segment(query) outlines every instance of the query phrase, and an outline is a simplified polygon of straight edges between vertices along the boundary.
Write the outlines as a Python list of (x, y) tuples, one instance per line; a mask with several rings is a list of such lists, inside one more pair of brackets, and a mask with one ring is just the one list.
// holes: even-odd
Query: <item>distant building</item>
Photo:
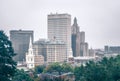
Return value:
[(96, 57), (84, 56), (80, 56), (78, 57), (73, 57), (69, 58), (69, 63), (75, 66), (79, 66), (84, 65), (88, 62), (91, 61), (95, 61), (96, 59)]
[(75, 17), (74, 20), (74, 24), (72, 26), (72, 39), (71, 37), (72, 42), (72, 46), (73, 56), (75, 57), (80, 56), (80, 36), (79, 27), (77, 23), (77, 19)]
[(104, 50), (105, 52), (109, 52), (109, 47), (108, 46), (104, 46)]
[(32, 69), (36, 66), (45, 64), (44, 63), (44, 57), (42, 55), (34, 54), (33, 49), (32, 43), (30, 38), (29, 48), (27, 53), (26, 54), (26, 61), (27, 67), (30, 69)]
[(95, 56), (95, 52), (92, 48), (90, 49), (89, 50), (89, 56), (92, 57), (93, 56), (94, 57)]
[(72, 38), (71, 36), (72, 40), (72, 47), (73, 55), (74, 57), (85, 56), (89, 56), (88, 43), (85, 42), (85, 32), (82, 31), (81, 33), (79, 27), (77, 23), (77, 19), (75, 18), (74, 17), (74, 22), (72, 26)]
[(88, 43), (84, 42), (86, 43), (80, 43), (80, 56), (89, 56)]
[(86, 32), (82, 31), (80, 33), (80, 43), (85, 43), (85, 33)]
[(67, 14), (49, 14), (48, 17), (48, 39), (52, 40), (56, 39), (54, 40), (63, 41), (66, 43), (66, 48), (67, 52), (66, 50), (67, 57), (70, 56), (72, 56), (71, 41), (71, 15)]
[(45, 59), (44, 60), (48, 63), (58, 62), (62, 62), (67, 61), (66, 48), (66, 44), (64, 42), (55, 40), (54, 41), (44, 40), (40, 40), (35, 42), (33, 47), (34, 51), (35, 54), (39, 55), (43, 55)]
[(33, 43), (33, 31), (27, 30), (11, 30), (10, 33), (10, 39), (12, 42), (13, 47), (16, 54), (17, 54), (13, 59), (18, 62), (19, 61), (25, 61), (25, 54), (27, 51), (29, 47), (29, 41), (31, 36), (32, 41)]
[(104, 51), (107, 53), (115, 53), (120, 54), (120, 46), (104, 46)]

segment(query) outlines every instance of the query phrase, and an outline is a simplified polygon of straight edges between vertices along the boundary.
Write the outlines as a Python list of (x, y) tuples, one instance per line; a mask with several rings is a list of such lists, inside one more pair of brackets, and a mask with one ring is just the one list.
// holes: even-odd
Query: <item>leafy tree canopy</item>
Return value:
[(64, 63), (63, 64), (57, 63), (52, 63), (52, 64), (45, 68), (45, 72), (49, 72), (50, 73), (54, 72), (58, 72), (60, 76), (62, 73), (72, 72), (73, 71), (72, 66), (68, 65), (70, 64)]
[(38, 74), (43, 72), (46, 66), (44, 65), (40, 65), (35, 67), (35, 72)]
[(28, 74), (23, 70), (16, 70), (18, 71), (14, 74), (16, 75), (14, 76), (12, 81), (33, 81), (33, 79), (28, 75), (30, 74)]
[(12, 47), (12, 43), (8, 40), (8, 38), (4, 33), (4, 32), (0, 30), (0, 81), (11, 81), (11, 80), (14, 75), (16, 67), (16, 62), (14, 62), (13, 58), (12, 60), (13, 56), (15, 56), (15, 55), (14, 51)]
[(76, 67), (74, 71), (75, 76), (76, 80), (76, 81), (80, 81), (78, 80), (83, 81), (119, 81), (120, 79), (120, 56), (118, 56), (114, 58), (113, 57), (109, 58), (103, 58), (101, 61), (97, 62), (90, 61), (90, 62), (85, 65), (87, 66), (84, 66)]

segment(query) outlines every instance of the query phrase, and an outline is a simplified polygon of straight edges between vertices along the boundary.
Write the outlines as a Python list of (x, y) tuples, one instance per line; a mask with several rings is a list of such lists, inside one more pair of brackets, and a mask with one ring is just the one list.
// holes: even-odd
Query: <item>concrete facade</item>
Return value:
[(35, 55), (36, 54), (45, 56), (44, 57), (44, 61), (48, 63), (58, 62), (62, 62), (67, 61), (66, 48), (66, 44), (64, 42), (60, 41), (54, 41), (44, 40), (40, 40), (35, 42), (33, 47)]
[(10, 39), (12, 43), (14, 50), (17, 55), (13, 58), (16, 62), (21, 61), (25, 61), (25, 53), (28, 51), (29, 45), (30, 36), (32, 40), (33, 43), (33, 31), (29, 30), (11, 30), (10, 33)]
[(67, 57), (72, 56), (71, 41), (71, 15), (67, 14), (49, 14), (48, 17), (48, 39), (52, 40), (56, 39), (54, 40), (63, 41), (67, 44), (66, 45), (67, 49), (66, 47), (67, 53), (66, 51)]

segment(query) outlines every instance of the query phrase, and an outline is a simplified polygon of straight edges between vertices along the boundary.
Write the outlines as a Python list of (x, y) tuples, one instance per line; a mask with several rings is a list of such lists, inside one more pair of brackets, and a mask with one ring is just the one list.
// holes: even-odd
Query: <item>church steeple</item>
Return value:
[(30, 35), (29, 47), (29, 49), (32, 49), (32, 40)]
[(32, 44), (32, 40), (30, 36), (29, 46), (28, 53), (29, 54), (33, 55), (33, 51)]

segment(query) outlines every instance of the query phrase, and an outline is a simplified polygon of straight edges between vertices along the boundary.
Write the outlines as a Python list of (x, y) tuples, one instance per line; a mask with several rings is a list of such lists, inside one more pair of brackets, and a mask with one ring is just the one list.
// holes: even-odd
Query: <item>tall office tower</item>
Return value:
[(83, 56), (89, 56), (89, 55), (88, 52), (89, 54), (88, 45), (85, 41), (85, 32), (83, 31), (80, 32), (79, 27), (77, 23), (77, 19), (75, 18), (74, 17), (74, 22), (72, 26), (72, 38), (71, 36), (72, 40), (72, 47), (73, 55), (74, 57)]
[(10, 39), (12, 42), (15, 53), (17, 54), (13, 59), (18, 62), (19, 61), (24, 61), (25, 59), (25, 53), (28, 51), (29, 45), (30, 36), (32, 40), (33, 43), (33, 31), (25, 30), (11, 30), (10, 33)]
[(66, 50), (67, 57), (72, 56), (71, 43), (71, 15), (67, 14), (49, 14), (48, 17), (48, 39), (52, 40), (56, 39), (54, 40), (64, 41), (66, 44), (66, 48), (67, 52)]
[(75, 57), (80, 56), (80, 32), (79, 27), (77, 23), (77, 19), (75, 18), (74, 17), (74, 22), (72, 26), (72, 46), (73, 56)]
[(89, 56), (88, 43), (81, 43), (80, 46), (80, 56)]
[(83, 31), (81, 32), (80, 33), (80, 41), (81, 43), (85, 43), (85, 32)]

